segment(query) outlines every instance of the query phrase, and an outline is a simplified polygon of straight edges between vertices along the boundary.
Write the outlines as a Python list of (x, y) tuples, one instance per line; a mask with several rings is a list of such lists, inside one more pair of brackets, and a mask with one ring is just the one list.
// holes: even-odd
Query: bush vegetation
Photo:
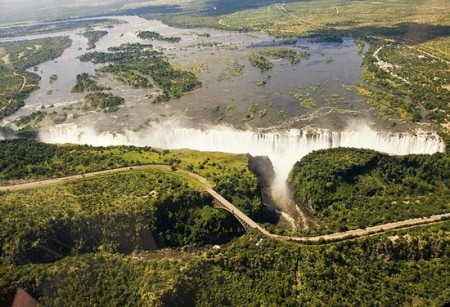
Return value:
[(103, 110), (106, 112), (113, 112), (117, 111), (119, 106), (125, 102), (124, 98), (116, 96), (110, 93), (96, 92), (98, 93), (91, 93), (86, 96), (83, 103), (82, 108), (84, 110)]
[[(380, 87), (380, 89), (376, 90), (364, 89), (371, 92), (369, 95), (379, 101), (384, 101), (384, 105), (388, 108), (395, 110), (404, 118), (416, 121), (421, 119), (421, 108), (425, 109), (425, 116), (429, 119), (437, 123), (444, 123), (450, 121), (450, 107), (447, 102), (450, 101), (450, 91), (444, 88), (450, 79), (450, 65), (445, 61), (430, 56), (414, 48), (410, 48), (404, 45), (394, 44), (387, 45), (383, 42), (378, 40), (371, 40), (372, 45), (364, 59), (364, 69), (363, 76), (365, 80)], [(378, 65), (376, 57), (372, 55), (379, 48), (381, 48), (378, 54), (380, 60), (390, 64), (390, 68), (383, 69)]]
[(78, 74), (76, 77), (76, 83), (72, 89), (73, 94), (74, 93), (79, 93), (89, 91), (98, 91), (109, 90), (110, 88), (98, 85), (96, 79), (87, 73), (81, 73), (83, 74)]
[(341, 148), (327, 150), (321, 150), (308, 155), (296, 163), (290, 175), (290, 186), (295, 202), (300, 205), (309, 207), (325, 226), (311, 232), (327, 232), (342, 231), (413, 218), (448, 212), (450, 211), (450, 160), (449, 156), (444, 154), (424, 155), (390, 156), (369, 150)]
[(253, 67), (258, 68), (262, 71), (264, 71), (272, 69), (273, 65), (268, 59), (260, 54), (255, 52), (251, 52), (248, 56), (248, 59), (250, 63)]
[[(136, 305), (227, 305), (272, 304), (288, 306), (318, 304), (348, 305), (395, 304), (443, 304), (449, 300), (448, 252), (450, 228), (449, 221), (361, 239), (316, 246), (301, 245), (269, 239), (254, 231), (220, 248), (205, 247), (191, 254), (174, 251), (175, 258), (158, 257), (143, 251), (154, 248), (225, 242), (242, 231), (237, 221), (226, 212), (213, 209), (211, 198), (197, 181), (182, 173), (166, 170), (130, 170), (125, 172), (17, 192), (2, 192), (0, 196), (2, 222), (0, 226), (0, 304), (8, 305), (17, 287), (22, 287), (45, 305), (74, 304), (97, 304), (106, 305), (124, 302)], [(337, 206), (333, 213), (337, 220), (344, 215), (348, 218), (345, 225), (351, 225), (355, 215), (367, 217), (369, 223), (375, 212), (384, 218), (391, 211), (402, 219), (416, 213), (423, 215), (436, 208), (431, 205), (448, 200), (449, 161), (445, 155), (392, 157), (371, 151), (340, 148), (311, 154), (297, 164), (291, 176), (296, 199), (306, 199), (319, 215), (339, 203), (357, 204), (358, 208)], [(248, 171), (246, 156), (130, 147), (57, 146), (26, 140), (0, 141), (0, 173), (3, 180), (20, 180), (55, 177), (115, 167), (152, 163), (164, 163), (197, 172), (212, 181), (216, 190), (254, 218), (261, 217), (261, 204), (255, 176)], [(393, 199), (406, 201), (384, 209), (376, 206), (381, 198), (389, 203)], [(360, 208), (367, 209), (366, 202), (376, 209), (360, 212)], [(340, 226), (330, 222), (329, 227)]]
[(101, 147), (63, 145), (59, 146), (42, 143), (30, 140), (19, 139), (0, 141), (0, 184), (4, 185), (22, 180), (32, 180), (61, 177), (70, 175), (81, 174), (114, 168), (146, 164), (164, 164), (182, 168), (199, 174), (209, 179), (217, 191), (251, 217), (259, 219), (262, 208), (256, 177), (248, 168), (248, 157), (244, 155), (236, 155), (221, 153), (206, 153), (187, 150), (161, 150), (148, 147), (139, 148), (122, 146), (105, 148)]
[(153, 80), (158, 87), (162, 89), (162, 94), (156, 96), (154, 102), (158, 103), (181, 97), (185, 93), (201, 86), (201, 83), (193, 73), (174, 69), (164, 56), (159, 52), (150, 49), (149, 45), (144, 49), (137, 48), (140, 45), (128, 44), (115, 48), (110, 48), (110, 52), (96, 52), (84, 54), (80, 58), (81, 61), (90, 61), (96, 64), (101, 63), (110, 63), (99, 71), (113, 73), (121, 81), (129, 84), (135, 87), (152, 87), (149, 77)]
[(2, 240), (0, 247), (3, 259), (10, 263), (47, 262), (59, 259), (70, 254), (103, 251), (129, 253), (135, 250), (145, 250), (171, 246), (182, 246), (190, 244), (202, 244), (221, 243), (242, 232), (240, 225), (232, 216), (212, 207), (212, 197), (203, 190), (203, 186), (186, 175), (168, 170), (153, 170), (131, 171), (83, 180), (75, 182), (23, 191), (1, 193), (0, 206), (1, 215), (4, 219), (0, 227), (0, 236)]
[(87, 31), (82, 34), (82, 36), (88, 39), (88, 46), (87, 50), (94, 49), (95, 49), (96, 45), (100, 38), (108, 34), (108, 32), (107, 31), (91, 30), (92, 31)]
[(297, 51), (292, 49), (281, 47), (273, 47), (271, 48), (265, 48), (260, 51), (260, 55), (271, 57), (275, 59), (284, 59), (288, 60), (291, 64), (296, 64), (300, 63), (300, 61), (304, 59), (308, 59), (311, 55), (306, 51)]
[(262, 71), (271, 70), (274, 65), (266, 58), (269, 57), (275, 60), (284, 59), (288, 60), (292, 64), (298, 64), (302, 59), (306, 59), (310, 57), (309, 53), (305, 51), (298, 51), (291, 49), (283, 47), (272, 47), (268, 48), (264, 48), (256, 52), (249, 53), (248, 58), (250, 63), (253, 67), (258, 68)]
[(152, 31), (139, 31), (137, 35), (139, 38), (147, 40), (156, 40), (169, 42), (176, 43), (180, 41), (182, 39), (179, 37), (166, 37), (156, 32)]
[(41, 77), (25, 70), (29, 68), (58, 57), (64, 52), (64, 50), (71, 46), (72, 42), (67, 36), (61, 36), (59, 37), (54, 37), (23, 41), (13, 42), (6, 42), (0, 43), (0, 119), (12, 114), (24, 106), (24, 101), (30, 94), (39, 87), (38, 83)]
[(52, 74), (49, 79), (49, 83), (52, 84), (58, 80), (58, 76), (56, 74)]
[(288, 306), (309, 305), (337, 305), (344, 306), (367, 305), (445, 305), (450, 299), (448, 291), (450, 278), (448, 269), (450, 222), (445, 222), (434, 226), (421, 227), (403, 232), (393, 232), (389, 237), (384, 235), (357, 240), (318, 246), (304, 246), (293, 243), (273, 241), (255, 233), (250, 233), (219, 249), (210, 248), (198, 253), (166, 259), (142, 259), (139, 254), (129, 257), (104, 252), (72, 256), (50, 264), (32, 264), (21, 266), (6, 265), (0, 266), (0, 275), (3, 281), (0, 285), (0, 296), (4, 302), (11, 298), (16, 287), (22, 287), (37, 298), (45, 305), (109, 305), (113, 304), (141, 306), (197, 306), (210, 305), (219, 306), (272, 305)]
[(242, 75), (244, 66), (240, 64), (238, 60), (236, 59), (228, 59), (226, 63), (226, 67), (225, 70), (220, 73), (218, 79), (220, 81), (225, 80)]

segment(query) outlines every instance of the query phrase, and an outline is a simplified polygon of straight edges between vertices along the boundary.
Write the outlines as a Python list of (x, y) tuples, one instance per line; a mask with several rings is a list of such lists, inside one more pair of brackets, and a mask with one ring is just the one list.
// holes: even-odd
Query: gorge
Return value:
[(376, 131), (363, 123), (355, 123), (340, 131), (316, 128), (291, 129), (281, 131), (261, 130), (240, 130), (224, 125), (213, 126), (205, 129), (185, 127), (173, 121), (166, 121), (142, 129), (138, 131), (125, 130), (121, 132), (97, 131), (91, 127), (83, 127), (73, 124), (60, 124), (41, 131), (38, 136), (41, 141), (49, 143), (68, 143), (101, 146), (123, 145), (148, 146), (171, 149), (191, 149), (203, 151), (215, 151), (231, 153), (247, 153), (253, 156), (268, 156), (273, 166), (275, 175), (271, 188), (272, 198), (280, 200), (280, 207), (285, 207), (289, 204), (286, 186), (286, 180), (293, 165), (310, 152), (321, 149), (344, 147), (371, 149), (393, 155), (422, 154), (431, 154), (445, 151), (445, 144), (436, 133), (423, 130), (402, 133), (382, 131)]

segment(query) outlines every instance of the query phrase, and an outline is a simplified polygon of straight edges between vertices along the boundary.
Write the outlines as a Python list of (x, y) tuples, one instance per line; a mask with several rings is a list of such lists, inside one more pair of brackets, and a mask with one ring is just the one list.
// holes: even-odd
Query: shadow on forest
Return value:
[[(323, 35), (346, 36), (381, 36), (404, 40), (411, 44), (418, 44), (441, 37), (446, 37), (450, 36), (450, 26), (442, 25), (435, 25), (412, 22), (401, 23), (391, 26), (379, 26), (375, 25), (369, 26), (362, 26), (357, 22), (352, 21), (343, 23), (341, 22), (324, 24), (322, 29), (320, 28), (310, 34)], [(166, 5), (152, 6), (120, 11), (122, 15), (131, 14), (191, 14), (198, 17), (228, 15), (242, 10), (259, 8), (279, 3), (279, 0), (263, 0), (259, 1), (249, 0), (230, 0), (226, 1), (220, 0), (213, 0), (209, 1), (201, 1), (198, 4), (188, 8), (179, 4), (173, 5)], [(342, 26), (350, 26), (351, 28), (347, 30), (336, 30), (333, 28)], [(297, 0), (286, 0), (282, 3), (300, 2)], [(302, 0), (302, 2), (309, 2), (312, 0)], [(250, 31), (252, 29), (241, 29)]]
[(179, 5), (177, 4), (175, 5), (164, 5), (148, 6), (139, 8), (120, 10), (119, 14), (122, 15), (128, 15), (155, 14), (176, 14), (183, 13), (187, 12)]
[[(231, 14), (241, 10), (254, 9), (280, 3), (280, 0), (261, 0), (257, 1), (253, 0), (230, 0), (226, 1), (220, 0), (214, 0), (205, 2), (204, 7), (201, 11), (201, 15), (214, 16), (222, 15), (227, 14)], [(282, 4), (288, 3), (309, 2), (312, 0), (301, 0), (303, 1), (295, 0), (284, 0)]]
[[(354, 27), (348, 30), (337, 30), (329, 29), (319, 30), (314, 34), (321, 35), (351, 36), (359, 36), (363, 35), (372, 36), (380, 36), (405, 41), (411, 44), (419, 44), (442, 37), (450, 37), (450, 26), (424, 24), (412, 22), (408, 23), (401, 23), (391, 27), (387, 26), (366, 26), (360, 27), (355, 23), (353, 23)], [(337, 26), (337, 24), (326, 24), (329, 27)], [(338, 25), (342, 27), (342, 24)]]
[[(210, 1), (200, 1), (196, 4), (189, 7), (178, 5), (167, 5), (151, 6), (127, 10), (121, 10), (119, 14), (177, 14), (175, 13), (184, 14), (192, 14), (198, 17), (213, 16), (211, 17), (230, 14), (243, 10), (250, 9), (257, 9), (257, 8), (275, 4), (281, 2), (278, 0), (262, 0), (258, 1), (252, 0), (230, 0), (226, 1), (218, 0), (214, 0)], [(284, 3), (300, 2), (298, 0), (285, 0)], [(308, 2), (312, 0), (304, 0), (301, 2)]]

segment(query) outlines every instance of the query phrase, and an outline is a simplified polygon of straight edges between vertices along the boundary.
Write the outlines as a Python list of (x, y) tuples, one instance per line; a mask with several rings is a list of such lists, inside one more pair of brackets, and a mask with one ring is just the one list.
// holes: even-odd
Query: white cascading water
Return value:
[(274, 181), (272, 189), (274, 196), (279, 197), (286, 194), (285, 182), (294, 163), (309, 153), (315, 150), (338, 147), (367, 148), (394, 155), (417, 154), (429, 154), (445, 151), (445, 145), (437, 134), (428, 132), (404, 133), (385, 133), (374, 131), (366, 125), (362, 125), (338, 132), (325, 129), (294, 129), (272, 132), (261, 132), (250, 130), (239, 130), (226, 126), (215, 126), (204, 130), (195, 128), (183, 128), (168, 122), (144, 129), (137, 132), (127, 130), (122, 133), (103, 132), (99, 133), (92, 128), (68, 124), (57, 125), (39, 133), (40, 141), (51, 143), (63, 143), (86, 144), (96, 146), (125, 145), (148, 146), (170, 149), (188, 148), (203, 151), (214, 151), (232, 153), (248, 153), (254, 156), (259, 155), (269, 157), (273, 164), (276, 177)]

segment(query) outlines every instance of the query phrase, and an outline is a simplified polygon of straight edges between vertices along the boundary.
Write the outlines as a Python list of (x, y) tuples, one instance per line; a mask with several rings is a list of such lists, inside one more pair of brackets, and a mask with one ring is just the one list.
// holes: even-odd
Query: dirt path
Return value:
[(314, 22), (310, 21), (307, 21), (300, 17), (289, 12), (284, 6), (284, 4), (275, 4), (275, 7), (286, 17), (298, 23), (307, 28), (314, 29), (332, 29), (331, 27), (324, 24), (318, 24)]
[(239, 12), (240, 11), (236, 12), (232, 14), (225, 16), (219, 20), (218, 19), (218, 24), (220, 24), (220, 25), (228, 27), (228, 25), (223, 21), (226, 19), (233, 16), (238, 14)]
[(26, 85), (27, 81), (26, 77), (22, 75), (18, 75), (15, 71), (14, 73), (15, 75), (20, 76), (23, 78), (23, 83), (19, 91), (19, 93), (21, 93)]
[(376, 233), (386, 232), (390, 230), (408, 228), (421, 225), (439, 222), (445, 218), (450, 218), (450, 213), (443, 214), (435, 215), (428, 217), (416, 218), (374, 226), (363, 229), (359, 229), (343, 232), (339, 232), (331, 234), (321, 236), (307, 237), (290, 237), (271, 235), (281, 239), (288, 240), (298, 241), (302, 242), (309, 241), (316, 242), (321, 240), (330, 241), (339, 241), (348, 239), (352, 239), (356, 237), (370, 236)]
[[(363, 229), (359, 229), (319, 236), (309, 237), (304, 237), (284, 236), (272, 234), (255, 222), (214, 190), (206, 178), (194, 173), (179, 169), (173, 172), (185, 174), (196, 180), (203, 185), (205, 189), (215, 200), (219, 202), (241, 222), (244, 222), (249, 227), (257, 230), (263, 234), (274, 239), (289, 241), (304, 242), (312, 242), (327, 243), (330, 241), (339, 241), (352, 239), (372, 235), (376, 233), (380, 233), (396, 229), (408, 228), (415, 226), (440, 222), (445, 218), (450, 218), (450, 213), (435, 215), (428, 217), (416, 218), (374, 226)], [(0, 187), (0, 191), (18, 191), (66, 183), (84, 179), (133, 170), (158, 169), (171, 170), (171, 166), (156, 164), (154, 165), (146, 165), (127, 167), (76, 175), (53, 179)]]

